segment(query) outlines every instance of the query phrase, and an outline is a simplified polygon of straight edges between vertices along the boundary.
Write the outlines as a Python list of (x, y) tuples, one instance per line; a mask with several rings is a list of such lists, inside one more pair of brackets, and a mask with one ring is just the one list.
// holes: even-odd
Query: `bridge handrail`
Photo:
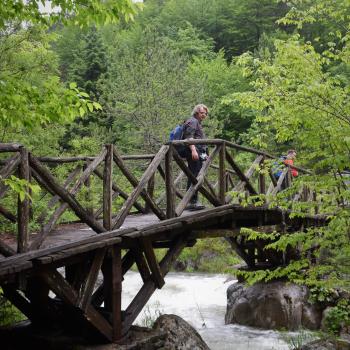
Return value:
[[(166, 145), (189, 145), (194, 144), (215, 145), (224, 144), (229, 147), (235, 149), (240, 150), (259, 155), (262, 155), (267, 158), (272, 159), (278, 159), (279, 157), (272, 155), (267, 152), (259, 150), (249, 147), (240, 145), (226, 140), (220, 139), (202, 139), (198, 140), (190, 139), (192, 140), (187, 139), (185, 140), (179, 140), (168, 142), (167, 141)], [(93, 161), (97, 158), (93, 156), (81, 156), (59, 157), (49, 157), (37, 157), (41, 162), (46, 163), (60, 164), (61, 163), (72, 163), (80, 161)], [(0, 143), (0, 153), (5, 152), (17, 152), (24, 146), (20, 144), (16, 143)], [(135, 154), (133, 155), (121, 155), (122, 160), (152, 160), (155, 156), (155, 154)], [(290, 167), (304, 173), (311, 174), (313, 173), (311, 171), (306, 169), (299, 166), (294, 165)], [(6, 162), (6, 160), (0, 160), (0, 165), (4, 165)]]
[[(18, 172), (20, 178), (30, 182), (34, 179), (43, 190), (53, 196), (36, 218), (41, 227), (40, 232), (29, 246), (29, 223), (32, 219), (30, 209), (32, 205), (30, 197), (18, 201), (18, 207), (12, 204), (10, 209), (0, 204), (0, 214), (8, 220), (18, 225), (18, 240), (17, 253), (32, 249), (38, 249), (62, 216), (66, 209), (70, 208), (80, 220), (99, 233), (120, 227), (133, 208), (142, 213), (152, 212), (161, 220), (180, 216), (195, 193), (199, 191), (214, 208), (240, 199), (232, 193), (252, 194), (250, 195), (266, 194), (266, 202), (270, 194), (274, 195), (283, 188), (285, 183), (287, 187), (291, 184), (291, 167), (305, 172), (300, 166), (286, 167), (278, 182), (272, 173), (262, 173), (257, 170), (265, 166), (265, 158), (276, 159), (268, 153), (220, 139), (203, 139), (174, 141), (162, 146), (157, 154), (132, 155), (120, 156), (114, 145), (105, 145), (97, 157), (36, 157), (20, 144), (0, 144), (0, 152), (16, 152), (17, 154), (1, 162), (0, 176), (3, 180)], [(190, 171), (185, 160), (176, 151), (177, 144), (203, 144), (214, 146), (196, 178)], [(85, 185), (87, 196), (92, 192), (89, 184), (91, 176), (97, 176), (102, 182), (102, 188), (99, 197), (98, 208), (92, 208), (88, 197), (81, 203), (77, 194)], [(228, 149), (236, 149), (258, 155), (246, 170), (247, 164), (241, 165), (230, 153)], [(43, 163), (62, 164), (85, 161), (85, 164), (78, 163), (73, 169), (68, 167), (64, 169), (65, 179), (57, 178), (54, 171)], [(129, 168), (125, 160), (147, 160), (147, 168), (142, 164), (143, 174), (139, 180)], [(8, 256), (16, 253), (11, 247), (4, 245), (0, 242), (0, 253)], [(112, 203), (116, 197), (124, 199), (124, 204), (118, 206), (118, 212), (113, 214)], [(183, 174), (189, 180), (190, 186), (185, 190), (178, 187)], [(312, 194), (305, 190), (293, 200), (308, 200)], [(5, 196), (8, 187), (4, 181), (0, 184), (0, 199)], [(160, 190), (155, 194), (154, 187), (156, 174), (162, 181)], [(119, 185), (120, 175), (128, 180), (121, 185), (129, 187), (125, 190)], [(113, 177), (113, 166), (118, 168), (118, 175)], [(181, 171), (175, 175), (175, 166)], [(210, 167), (218, 170), (209, 172)], [(17, 208), (17, 213), (12, 212)], [(15, 197), (9, 197), (12, 201)], [(99, 221), (102, 217), (103, 223)]]
[[(264, 151), (261, 151), (250, 147), (244, 146), (228, 141), (220, 139), (187, 139), (183, 140), (176, 140), (168, 142), (167, 144), (180, 145), (194, 145), (198, 144), (203, 145), (218, 145), (223, 143), (227, 146), (231, 148), (249, 152), (254, 154), (261, 155), (267, 158), (274, 159), (279, 159), (279, 157), (270, 154)], [(309, 170), (298, 166), (294, 165), (290, 168), (296, 169), (304, 173), (311, 174), (313, 173)]]

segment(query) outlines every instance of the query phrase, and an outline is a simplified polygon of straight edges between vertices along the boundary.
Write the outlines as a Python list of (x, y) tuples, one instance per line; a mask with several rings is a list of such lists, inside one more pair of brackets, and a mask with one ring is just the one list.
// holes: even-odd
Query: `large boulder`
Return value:
[(225, 317), (226, 324), (231, 323), (236, 323), (249, 326), (270, 329), (279, 329), (296, 330), (301, 327), (313, 330), (319, 329), (322, 316), (322, 310), (308, 301), (309, 294), (307, 287), (283, 282), (276, 281), (268, 283), (259, 283), (252, 286), (246, 286), (242, 283), (236, 283), (230, 286), (227, 291), (227, 309)]
[(175, 315), (161, 315), (156, 321), (152, 329), (167, 333), (166, 334), (164, 349), (189, 350), (210, 350), (199, 334), (194, 328), (181, 318)]

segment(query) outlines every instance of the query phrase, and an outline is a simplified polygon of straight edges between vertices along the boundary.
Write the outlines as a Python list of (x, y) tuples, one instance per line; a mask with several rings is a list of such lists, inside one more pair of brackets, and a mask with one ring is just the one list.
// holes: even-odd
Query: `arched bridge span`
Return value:
[[(325, 219), (315, 211), (298, 218), (289, 216), (289, 211), (269, 207), (268, 199), (291, 184), (290, 168), (285, 167), (277, 182), (266, 164), (275, 158), (269, 154), (221, 140), (176, 141), (162, 146), (157, 154), (121, 156), (113, 145), (106, 145), (98, 156), (61, 158), (37, 157), (19, 144), (0, 144), (1, 159), (0, 212), (4, 220), (17, 226), (17, 241), (0, 241), (0, 284), (6, 297), (37, 326), (58, 325), (74, 333), (98, 334), (110, 341), (118, 341), (128, 330), (154, 291), (164, 285), (164, 277), (183, 249), (194, 245), (197, 239), (209, 237), (225, 237), (234, 249), (249, 267), (262, 266), (278, 266), (293, 258), (293, 252), (276, 253), (265, 249), (266, 241), (247, 241), (240, 231), (240, 227), (250, 227), (256, 230), (290, 232), (325, 223)], [(176, 151), (176, 143), (205, 143), (210, 149), (209, 155), (196, 178)], [(143, 281), (143, 285), (129, 305), (122, 310), (122, 277), (135, 263)], [(200, 191), (208, 209), (194, 212), (187, 211), (186, 207), (195, 191)], [(315, 193), (303, 188), (294, 194), (290, 201), (307, 201), (315, 198)], [(245, 199), (250, 195), (264, 195), (259, 206), (245, 205)], [(22, 195), (17, 196), (10, 188), (18, 180), (10, 177), (16, 173), (20, 181)], [(165, 248), (164, 256), (159, 260), (154, 251), (159, 248)], [(57, 226), (58, 222), (75, 219), (75, 224)], [(186, 190), (187, 178), (193, 184)], [(23, 191), (32, 195), (23, 198)], [(36, 191), (32, 184), (41, 188)]]

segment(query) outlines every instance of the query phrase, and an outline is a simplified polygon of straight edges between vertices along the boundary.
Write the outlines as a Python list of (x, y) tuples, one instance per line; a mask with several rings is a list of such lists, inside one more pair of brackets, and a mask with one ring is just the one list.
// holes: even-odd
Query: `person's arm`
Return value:
[[(197, 126), (195, 120), (191, 120), (186, 123), (184, 133), (184, 139), (188, 139), (189, 140), (194, 139), (195, 131)], [(189, 146), (191, 153), (192, 160), (198, 160), (199, 158), (199, 157), (196, 146), (194, 145), (189, 145)]]
[(189, 145), (189, 147), (191, 151), (192, 160), (198, 160), (199, 158), (199, 156), (196, 148), (195, 145)]

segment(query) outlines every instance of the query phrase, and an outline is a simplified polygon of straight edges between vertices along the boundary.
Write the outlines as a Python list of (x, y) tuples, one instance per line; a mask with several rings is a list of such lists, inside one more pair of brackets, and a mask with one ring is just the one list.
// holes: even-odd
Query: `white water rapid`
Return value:
[[(224, 319), (226, 308), (226, 291), (229, 285), (235, 281), (225, 282), (228, 276), (222, 275), (169, 273), (165, 278), (166, 282), (162, 289), (155, 292), (146, 306), (136, 320), (134, 324), (145, 325), (145, 321), (152, 319), (155, 320), (159, 314), (175, 314), (181, 317), (195, 327), (205, 341), (212, 350), (288, 350), (289, 348), (278, 332), (258, 329), (236, 325), (224, 325)], [(141, 286), (142, 282), (139, 274), (134, 272), (129, 272), (124, 276), (123, 287), (123, 309), (127, 306)]]

